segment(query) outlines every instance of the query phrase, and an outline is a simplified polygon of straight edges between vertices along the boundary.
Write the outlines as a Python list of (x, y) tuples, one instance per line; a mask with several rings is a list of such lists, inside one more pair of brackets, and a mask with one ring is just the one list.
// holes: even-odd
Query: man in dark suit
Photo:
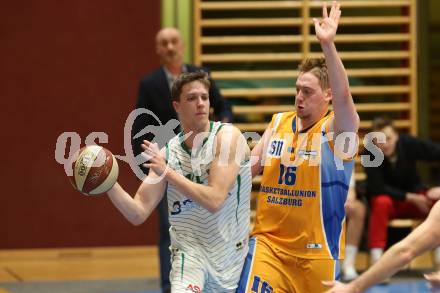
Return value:
[[(175, 78), (183, 72), (192, 72), (202, 70), (207, 71), (206, 69), (200, 68), (193, 65), (183, 63), (184, 44), (180, 32), (175, 28), (163, 28), (156, 34), (156, 52), (160, 58), (162, 66), (141, 80), (140, 85), (136, 109), (147, 109), (156, 115), (162, 125), (169, 123), (176, 133), (179, 131), (178, 124), (171, 119), (177, 119), (177, 115), (172, 106), (170, 88)], [(169, 280), (170, 266), (170, 253), (169, 249), (170, 243), (167, 201), (166, 195), (158, 206), (160, 227), (159, 253), (160, 257), (161, 286), (163, 292), (170, 292), (170, 284)], [(159, 124), (156, 118), (148, 114), (143, 114), (138, 116), (134, 122), (132, 130), (132, 146), (135, 157), (142, 152), (141, 145), (143, 140), (156, 141), (159, 145), (159, 147), (163, 147), (165, 143), (175, 135), (172, 131), (166, 131), (155, 137), (153, 133), (149, 131), (144, 131), (146, 127)], [(210, 103), (214, 111), (214, 119), (231, 123), (232, 117), (231, 109), (227, 101), (220, 94), (220, 92), (211, 79), (211, 87), (209, 93)], [(148, 132), (135, 138), (138, 133)], [(149, 171), (144, 169), (144, 174)], [(169, 130), (169, 126), (164, 128)]]

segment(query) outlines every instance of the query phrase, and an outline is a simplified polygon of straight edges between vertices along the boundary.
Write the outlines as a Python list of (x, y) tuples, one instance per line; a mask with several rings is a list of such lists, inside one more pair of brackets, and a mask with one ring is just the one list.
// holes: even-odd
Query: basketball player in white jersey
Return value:
[(151, 170), (133, 198), (117, 183), (108, 193), (112, 202), (129, 221), (136, 225), (143, 223), (149, 216), (166, 192), (167, 194), (171, 236), (172, 268), (170, 276), (172, 292), (235, 292), (247, 252), (248, 243), (251, 181), (250, 165), (248, 161), (249, 151), (245, 140), (238, 129), (229, 124), (209, 121), (209, 89), (210, 83), (206, 74), (202, 72), (182, 74), (174, 83), (172, 89), (173, 104), (181, 123), (182, 132), (169, 141), (165, 149), (160, 151), (155, 144), (144, 141), (143, 147), (150, 163), (144, 165)]

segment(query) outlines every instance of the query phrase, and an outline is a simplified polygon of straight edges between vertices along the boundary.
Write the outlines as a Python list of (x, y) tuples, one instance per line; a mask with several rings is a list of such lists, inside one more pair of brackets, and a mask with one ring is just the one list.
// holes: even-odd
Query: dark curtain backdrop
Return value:
[[(142, 0), (122, 1), (108, 0), (86, 1), (47, 0), (41, 1), (5, 1), (0, 12), (0, 79), (2, 143), (0, 209), (0, 249), (12, 248), (65, 247), (155, 244), (158, 238), (157, 215), (153, 214), (143, 226), (133, 227), (114, 207), (106, 195), (98, 197), (87, 197), (73, 190), (64, 172), (63, 166), (55, 162), (55, 147), (58, 136), (67, 131), (77, 132), (82, 140), (82, 146), (87, 135), (92, 132), (99, 131), (109, 134), (108, 144), (102, 144), (117, 155), (124, 155), (123, 141), (125, 120), (135, 104), (139, 79), (160, 64), (154, 49), (154, 36), (160, 26), (160, 0)], [(119, 182), (133, 195), (140, 183), (126, 163), (119, 161), (120, 169)]]

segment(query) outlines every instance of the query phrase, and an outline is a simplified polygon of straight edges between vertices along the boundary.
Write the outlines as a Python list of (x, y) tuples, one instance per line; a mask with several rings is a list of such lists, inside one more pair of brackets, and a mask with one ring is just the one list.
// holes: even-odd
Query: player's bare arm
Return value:
[(166, 173), (165, 177), (168, 182), (174, 185), (183, 193), (209, 211), (213, 213), (219, 210), (223, 205), (229, 191), (237, 178), (240, 167), (240, 163), (249, 155), (248, 147), (240, 131), (236, 128), (232, 126), (226, 126), (221, 129), (217, 135), (215, 155), (211, 166), (207, 185), (198, 184), (193, 182), (177, 172), (171, 169), (166, 169), (166, 162), (160, 155), (156, 145), (146, 142), (149, 149), (147, 152), (153, 157), (150, 161), (150, 163), (146, 165), (160, 174)]
[(139, 188), (133, 199), (117, 182), (108, 192), (109, 198), (121, 213), (134, 225), (141, 225), (150, 215), (162, 198), (164, 194), (166, 185), (166, 181), (159, 178), (154, 171), (150, 170), (149, 174)]
[(437, 227), (440, 220), (440, 203), (436, 203), (433, 207), (427, 219), (402, 241), (396, 244), (386, 251), (382, 258), (356, 280), (348, 284), (344, 284), (337, 282), (326, 282), (325, 285), (332, 286), (334, 287), (326, 293), (358, 292), (362, 292), (368, 288), (391, 276), (411, 261), (415, 257), (428, 250), (433, 249), (440, 244), (440, 231)]
[(334, 41), (336, 34), (341, 14), (340, 6), (335, 0), (332, 4), (329, 14), (327, 9), (327, 5), (324, 2), (322, 20), (313, 19), (315, 28), (316, 35), (321, 45), (325, 58), (328, 70), (330, 87), (332, 92), (332, 99), (333, 109), (335, 114), (333, 122), (331, 126), (333, 131), (337, 134), (344, 132), (357, 132), (359, 125), (359, 118), (350, 92), (348, 78), (343, 63), (338, 55)]

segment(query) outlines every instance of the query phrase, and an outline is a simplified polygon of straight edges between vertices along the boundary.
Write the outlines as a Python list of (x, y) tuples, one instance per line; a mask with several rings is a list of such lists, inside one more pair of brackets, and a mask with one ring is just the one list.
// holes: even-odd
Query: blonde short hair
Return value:
[(304, 60), (303, 60), (298, 67), (300, 72), (300, 73), (304, 73), (309, 72), (318, 78), (320, 86), (324, 90), (328, 89), (330, 87), (329, 82), (328, 75), (328, 71), (325, 59), (323, 58), (308, 58)]

